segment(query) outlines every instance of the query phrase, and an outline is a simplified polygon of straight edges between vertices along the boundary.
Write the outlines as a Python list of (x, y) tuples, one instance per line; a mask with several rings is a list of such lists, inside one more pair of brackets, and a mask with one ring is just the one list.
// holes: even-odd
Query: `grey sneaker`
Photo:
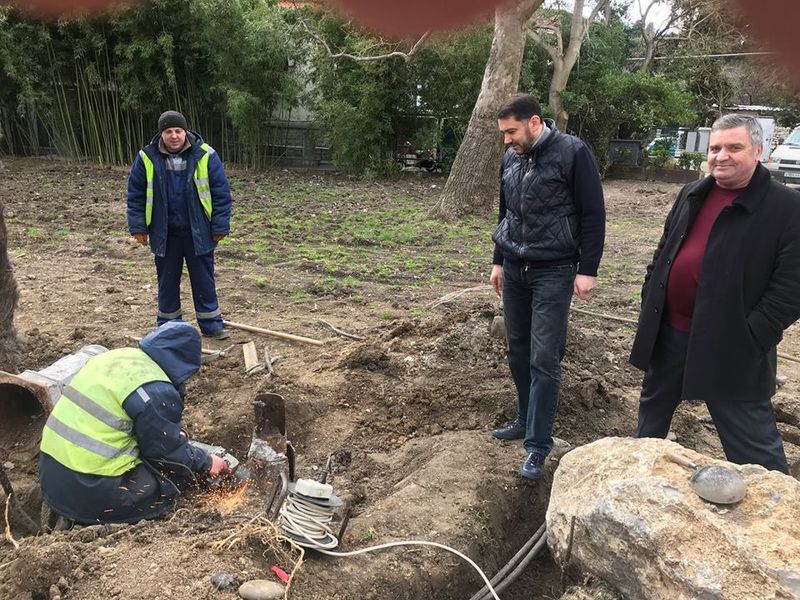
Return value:
[(537, 452), (531, 452), (523, 463), (518, 472), (521, 477), (532, 480), (538, 480), (542, 478), (544, 473), (544, 464), (545, 456)]
[(524, 439), (526, 432), (526, 426), (515, 420), (491, 431), (491, 435), (497, 439), (506, 440), (513, 440)]

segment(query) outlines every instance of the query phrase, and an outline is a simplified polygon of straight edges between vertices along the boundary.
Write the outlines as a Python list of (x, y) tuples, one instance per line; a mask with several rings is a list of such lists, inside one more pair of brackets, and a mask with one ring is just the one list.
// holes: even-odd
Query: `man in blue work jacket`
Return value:
[(48, 419), (42, 435), (39, 472), (43, 498), (50, 511), (49, 527), (58, 528), (59, 517), (80, 524), (107, 523), (127, 523), (160, 517), (171, 511), (181, 490), (204, 474), (213, 478), (228, 469), (224, 460), (191, 444), (181, 428), (184, 383), (200, 369), (201, 341), (197, 330), (186, 322), (178, 321), (165, 324), (143, 338), (137, 348), (119, 348), (92, 357), (63, 390)]
[(214, 251), (217, 245), (230, 231), (231, 192), (222, 163), (217, 153), (196, 132), (189, 130), (185, 117), (177, 111), (166, 111), (160, 117), (158, 123), (159, 132), (137, 156), (128, 179), (127, 208), (128, 227), (132, 236), (143, 245), (149, 244), (155, 258), (158, 281), (158, 325), (181, 318), (180, 283), (184, 261), (188, 269), (197, 321), (202, 333), (207, 336), (219, 339), (228, 337), (218, 302), (214, 273)]

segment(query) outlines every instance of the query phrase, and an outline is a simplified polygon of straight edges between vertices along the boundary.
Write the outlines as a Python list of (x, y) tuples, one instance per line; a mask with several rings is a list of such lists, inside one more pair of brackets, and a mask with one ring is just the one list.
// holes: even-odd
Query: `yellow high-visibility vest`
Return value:
[[(203, 143), (200, 147), (206, 152), (199, 160), (195, 169), (194, 176), (194, 181), (203, 210), (207, 218), (211, 221), (212, 209), (212, 199), (210, 188), (208, 171), (209, 157), (216, 152), (210, 145)], [(145, 216), (146, 226), (149, 227), (152, 220), (152, 214), (154, 191), (154, 164), (144, 150), (140, 150), (139, 153), (145, 168), (147, 185), (146, 190), (146, 197)]]
[(42, 435), (41, 450), (66, 467), (80, 473), (108, 476), (118, 476), (140, 464), (138, 442), (133, 433), (133, 422), (122, 406), (125, 399), (137, 389), (145, 402), (150, 400), (141, 386), (152, 381), (170, 382), (169, 376), (144, 352), (136, 348), (123, 348), (109, 351), (91, 358), (64, 389), (47, 421)]

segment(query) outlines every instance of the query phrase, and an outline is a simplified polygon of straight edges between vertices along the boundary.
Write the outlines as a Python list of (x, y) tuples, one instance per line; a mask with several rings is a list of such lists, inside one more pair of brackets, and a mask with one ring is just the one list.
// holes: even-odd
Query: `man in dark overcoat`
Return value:
[(642, 291), (642, 307), (630, 362), (645, 372), (640, 400), (637, 437), (666, 437), (675, 410), (682, 399), (705, 401), (729, 461), (739, 464), (756, 464), (788, 474), (788, 467), (771, 400), (776, 388), (776, 348), (785, 329), (800, 317), (800, 193), (776, 182), (759, 162), (763, 144), (762, 128), (754, 117), (727, 114), (713, 123), (708, 154), (709, 177), (684, 186), (666, 220), (663, 234), (647, 270)]

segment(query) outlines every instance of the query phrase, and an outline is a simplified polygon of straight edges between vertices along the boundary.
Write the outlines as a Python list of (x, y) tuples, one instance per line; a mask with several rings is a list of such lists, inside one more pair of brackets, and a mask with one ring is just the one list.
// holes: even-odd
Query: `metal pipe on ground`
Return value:
[(0, 458), (7, 460), (30, 461), (37, 455), (42, 432), (46, 420), (66, 385), (91, 357), (108, 350), (96, 344), (84, 347), (77, 352), (63, 357), (48, 367), (39, 371), (27, 370), (17, 375), (0, 371)]

